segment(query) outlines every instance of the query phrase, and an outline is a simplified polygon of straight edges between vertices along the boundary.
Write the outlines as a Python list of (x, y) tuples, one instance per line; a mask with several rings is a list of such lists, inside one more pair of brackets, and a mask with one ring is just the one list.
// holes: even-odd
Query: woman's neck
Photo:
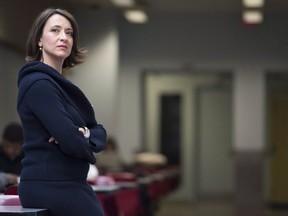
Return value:
[(48, 59), (48, 61), (44, 59), (43, 61), (42, 59), (42, 62), (48, 65), (53, 68), (61, 74), (62, 74), (62, 69), (63, 61), (49, 61)]

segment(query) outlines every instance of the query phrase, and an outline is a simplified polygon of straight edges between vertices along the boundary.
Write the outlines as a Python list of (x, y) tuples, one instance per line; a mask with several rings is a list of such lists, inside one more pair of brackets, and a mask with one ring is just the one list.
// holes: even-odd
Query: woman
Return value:
[(84, 61), (85, 53), (77, 48), (78, 32), (78, 26), (72, 15), (65, 10), (57, 9), (46, 9), (38, 16), (33, 25), (27, 43), (27, 63), (20, 69), (18, 80), (18, 94), (17, 109), (22, 122), (24, 137), (23, 149), (25, 156), (19, 186), (19, 196), (23, 207), (38, 208), (49, 208), (51, 216), (103, 216), (103, 210), (98, 201), (95, 194), (86, 181), (89, 165), (96, 162), (93, 153), (102, 151), (106, 144), (106, 130), (96, 122), (93, 108), (81, 90), (61, 75), (63, 68), (70, 68)]

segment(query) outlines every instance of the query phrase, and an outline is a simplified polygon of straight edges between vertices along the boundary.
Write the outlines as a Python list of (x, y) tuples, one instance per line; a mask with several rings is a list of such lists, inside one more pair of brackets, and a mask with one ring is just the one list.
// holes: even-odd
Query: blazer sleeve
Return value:
[(97, 153), (105, 149), (106, 145), (106, 138), (107, 136), (106, 131), (102, 125), (95, 122), (94, 126), (92, 127), (88, 127), (90, 131), (90, 134), (89, 141), (92, 147), (93, 152), (95, 152)]
[[(96, 161), (95, 157), (91, 148), (91, 145), (79, 130), (78, 130), (80, 126), (74, 124), (72, 120), (66, 110), (64, 104), (64, 100), (59, 90), (51, 81), (45, 79), (39, 80), (32, 84), (30, 88), (27, 92), (25, 96), (31, 109), (34, 114), (41, 122), (48, 131), (50, 135), (54, 137), (59, 143), (58, 144), (61, 150), (66, 154), (77, 158), (86, 160), (90, 163), (95, 163)], [(54, 143), (51, 143), (52, 146)]]

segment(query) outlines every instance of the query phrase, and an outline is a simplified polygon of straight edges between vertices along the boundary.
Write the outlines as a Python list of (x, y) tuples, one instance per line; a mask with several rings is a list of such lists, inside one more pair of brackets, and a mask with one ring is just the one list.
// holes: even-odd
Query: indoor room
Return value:
[[(112, 167), (104, 164), (104, 151), (95, 153), (96, 167), (90, 168), (89, 182), (97, 192), (100, 200), (108, 199), (103, 191), (108, 186), (126, 198), (115, 195), (117, 211), (111, 213), (111, 201), (105, 201), (104, 211), (106, 216), (207, 216), (211, 215), (236, 216), (282, 216), (288, 213), (288, 117), (288, 73), (288, 1), (282, 0), (98, 0), (0, 0), (0, 134), (4, 131), (6, 125), (12, 122), (21, 122), (18, 111), (18, 75), (27, 54), (26, 42), (32, 25), (38, 14), (46, 8), (62, 8), (72, 13), (79, 26), (79, 37), (78, 46), (89, 50), (85, 62), (69, 69), (63, 69), (62, 75), (81, 89), (92, 105), (97, 121), (106, 129), (107, 137), (112, 139), (117, 151), (106, 158), (106, 163), (111, 164), (119, 158), (119, 164)], [(136, 199), (139, 210), (129, 210)], [(45, 107), (45, 111), (49, 116), (51, 109)], [(17, 188), (11, 195), (18, 196)]]

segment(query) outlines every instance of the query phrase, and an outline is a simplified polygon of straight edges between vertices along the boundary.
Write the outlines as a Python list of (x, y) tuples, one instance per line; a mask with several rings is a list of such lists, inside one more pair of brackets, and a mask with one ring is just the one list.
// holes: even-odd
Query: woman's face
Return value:
[(63, 63), (66, 58), (70, 55), (73, 44), (73, 29), (70, 22), (64, 16), (57, 14), (53, 14), (47, 21), (43, 29), (43, 32), (39, 42), (38, 43), (39, 47), (42, 47), (42, 55), (44, 62), (48, 63), (52, 63), (61, 61)]

